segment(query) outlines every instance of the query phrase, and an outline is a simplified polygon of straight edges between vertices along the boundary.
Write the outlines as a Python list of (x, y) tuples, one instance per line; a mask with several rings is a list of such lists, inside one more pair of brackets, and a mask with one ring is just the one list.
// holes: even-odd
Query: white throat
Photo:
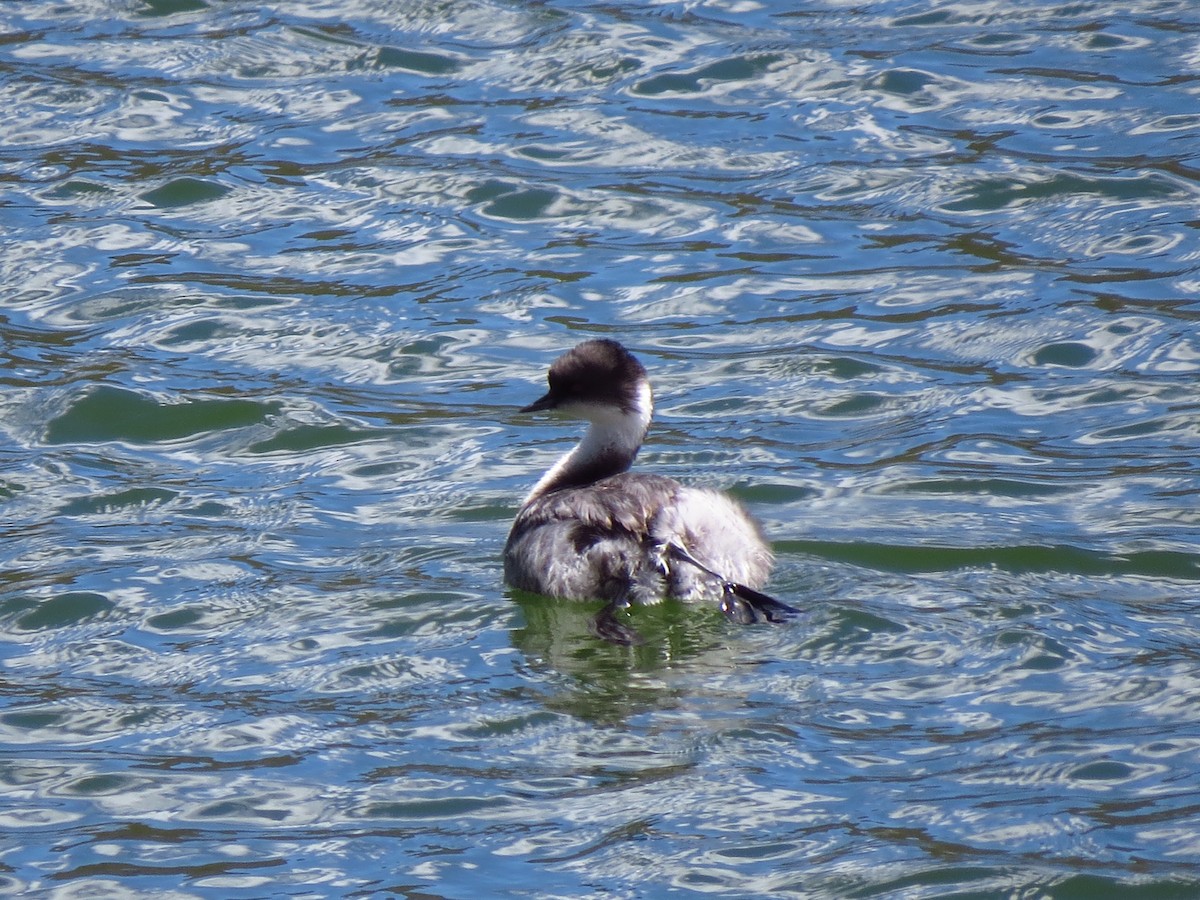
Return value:
[(643, 380), (638, 386), (637, 395), (630, 409), (626, 410), (606, 405), (580, 404), (564, 407), (565, 411), (586, 419), (591, 423), (580, 442), (543, 475), (527, 496), (525, 502), (559, 487), (589, 483), (603, 477), (625, 471), (630, 467), (646, 435), (653, 412), (653, 401), (649, 383)]

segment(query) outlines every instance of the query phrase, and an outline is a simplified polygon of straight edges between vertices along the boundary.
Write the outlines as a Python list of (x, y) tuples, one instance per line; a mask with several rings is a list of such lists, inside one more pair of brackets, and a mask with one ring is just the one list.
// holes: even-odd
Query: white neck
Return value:
[(643, 441), (651, 419), (653, 408), (651, 391), (648, 382), (639, 384), (637, 400), (629, 411), (592, 405), (567, 409), (589, 420), (591, 424), (578, 444), (560, 459), (537, 483), (526, 498), (526, 502), (550, 491), (565, 487), (581, 486), (626, 470), (630, 467)]

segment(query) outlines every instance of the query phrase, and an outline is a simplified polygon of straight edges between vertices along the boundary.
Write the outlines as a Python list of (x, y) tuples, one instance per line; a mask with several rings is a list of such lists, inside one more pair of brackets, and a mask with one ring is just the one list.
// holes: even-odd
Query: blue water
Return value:
[[(0, 892), (42, 897), (679, 896), (1178, 898), (1200, 896), (1200, 16), (1186, 0), (1103, 3), (702, 2), (208, 3), (203, 0), (57, 4), (29, 1), (0, 9), (0, 429)], [(804, 611), (787, 625), (746, 627), (676, 604), (634, 613), (644, 646), (616, 648), (588, 635), (589, 607), (514, 595), (501, 584), (500, 550), (519, 497), (578, 433), (567, 423), (515, 412), (540, 394), (548, 361), (588, 336), (615, 336), (637, 351), (655, 378), (659, 415), (640, 467), (735, 492), (763, 522), (779, 558), (769, 590)]]

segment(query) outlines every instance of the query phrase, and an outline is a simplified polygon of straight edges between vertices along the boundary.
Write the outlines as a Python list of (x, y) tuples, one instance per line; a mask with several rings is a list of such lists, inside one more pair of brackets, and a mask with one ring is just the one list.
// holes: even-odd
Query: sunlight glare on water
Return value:
[[(793, 9), (761, 2), (249, 4), (151, 0), (124, 4), (8, 4), (0, 29), (1, 346), (2, 350), (0, 713), (0, 892), (33, 896), (524, 896), (1191, 897), (1200, 893), (1200, 409), (1199, 16), (1184, 0), (1059, 4), (993, 0), (945, 5), (821, 2)], [(779, 558), (769, 590), (803, 611), (786, 625), (743, 627), (674, 603), (631, 613), (644, 645), (611, 647), (587, 631), (596, 606), (516, 595), (502, 586), (501, 547), (520, 497), (577, 435), (574, 425), (515, 412), (540, 394), (546, 366), (564, 348), (591, 336), (614, 336), (638, 352), (656, 384), (657, 420), (639, 467), (733, 491), (763, 522)]]

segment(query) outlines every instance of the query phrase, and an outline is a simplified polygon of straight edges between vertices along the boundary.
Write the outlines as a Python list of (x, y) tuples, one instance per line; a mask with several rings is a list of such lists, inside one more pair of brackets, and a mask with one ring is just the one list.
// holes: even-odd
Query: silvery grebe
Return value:
[(728, 617), (738, 622), (777, 621), (797, 610), (755, 590), (767, 579), (773, 557), (756, 524), (735, 500), (717, 491), (686, 486), (666, 477), (628, 472), (648, 430), (654, 403), (645, 369), (631, 353), (613, 339), (586, 340), (554, 361), (548, 373), (549, 392), (521, 412), (557, 409), (591, 423), (581, 441), (539, 480), (522, 504), (508, 537), (504, 553), (505, 579), (514, 588), (560, 598), (609, 601), (593, 622), (595, 634), (622, 645), (639, 641), (635, 632), (615, 619), (615, 612), (631, 604), (652, 604), (669, 597), (685, 601), (714, 600)]

